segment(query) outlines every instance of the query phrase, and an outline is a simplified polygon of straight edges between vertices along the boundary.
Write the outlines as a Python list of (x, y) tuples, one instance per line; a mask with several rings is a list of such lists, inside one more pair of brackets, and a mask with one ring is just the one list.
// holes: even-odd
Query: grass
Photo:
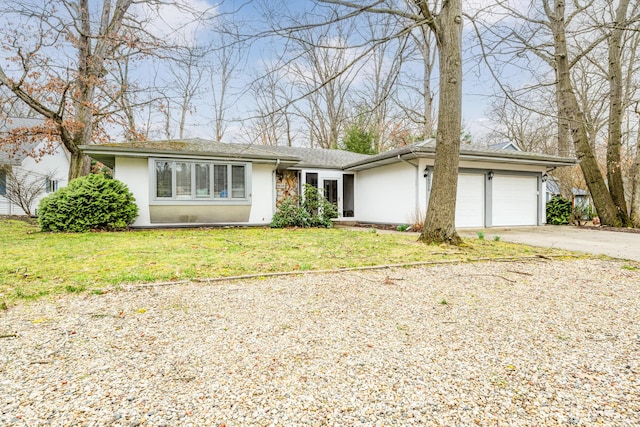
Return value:
[(564, 251), (536, 249), (522, 245), (473, 239), (466, 240), (463, 248), (417, 244), (415, 235), (400, 233), (378, 233), (336, 229), (284, 229), (252, 228), (175, 229), (141, 230), (113, 233), (45, 233), (38, 231), (37, 225), (15, 220), (0, 220), (0, 233), (3, 241), (0, 250), (0, 301), (30, 300), (60, 293), (100, 293), (123, 284), (219, 277), (289, 271), (305, 271), (422, 261), (459, 260), (493, 257), (529, 256), (537, 253), (552, 254), (568, 254)]

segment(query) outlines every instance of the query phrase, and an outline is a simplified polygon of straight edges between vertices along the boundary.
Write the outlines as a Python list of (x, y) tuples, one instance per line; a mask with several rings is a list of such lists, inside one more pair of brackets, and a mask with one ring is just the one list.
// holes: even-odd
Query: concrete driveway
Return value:
[[(527, 244), (533, 246), (559, 248), (599, 255), (605, 255), (617, 258), (640, 261), (640, 234), (628, 232), (619, 232), (589, 229), (570, 226), (560, 226), (547, 225), (539, 227), (491, 228), (482, 230), (487, 240), (493, 239), (494, 236), (500, 236), (501, 240), (510, 242)], [(459, 229), (458, 233), (465, 237), (477, 237), (478, 229)]]

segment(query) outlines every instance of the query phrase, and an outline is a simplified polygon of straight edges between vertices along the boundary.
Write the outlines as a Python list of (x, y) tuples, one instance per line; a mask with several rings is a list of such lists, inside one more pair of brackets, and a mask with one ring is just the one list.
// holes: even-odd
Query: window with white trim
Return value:
[(58, 181), (47, 177), (45, 180), (45, 191), (46, 193), (50, 193), (54, 192), (58, 190)]
[(248, 199), (247, 178), (248, 169), (247, 164), (225, 163), (211, 161), (189, 160), (167, 160), (153, 159), (153, 168), (155, 187), (153, 196), (157, 200), (244, 200)]

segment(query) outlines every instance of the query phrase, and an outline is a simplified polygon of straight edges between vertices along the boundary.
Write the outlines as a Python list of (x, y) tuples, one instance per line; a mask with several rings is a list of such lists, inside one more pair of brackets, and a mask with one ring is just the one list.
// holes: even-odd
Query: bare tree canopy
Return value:
[[(6, 0), (0, 11), (3, 21), (0, 33), (5, 49), (0, 66), (0, 85), (4, 90), (2, 104), (20, 103), (47, 121), (38, 129), (39, 139), (51, 141), (59, 140), (71, 154), (70, 179), (88, 173), (90, 160), (79, 151), (78, 146), (104, 140), (113, 126), (119, 125), (131, 127), (131, 120), (121, 120), (132, 100), (131, 96), (121, 102), (129, 90), (128, 82), (117, 79), (113, 75), (122, 75), (120, 64), (151, 56), (162, 56), (182, 42), (177, 34), (209, 17), (209, 10), (197, 10), (184, 1), (167, 4), (160, 1), (135, 2), (131, 0), (64, 0), (58, 1)], [(158, 25), (168, 8), (168, 12), (184, 16), (173, 28), (165, 23)]]
[[(443, 242), (457, 244), (461, 241), (455, 230), (455, 211), (460, 142), (462, 126), (462, 6), (459, 0), (440, 2), (419, 1), (415, 3), (329, 0), (323, 0), (318, 3), (336, 6), (328, 22), (340, 22), (355, 16), (370, 14), (393, 17), (401, 23), (394, 33), (385, 35), (382, 39), (368, 39), (363, 42), (369, 52), (377, 45), (406, 36), (416, 29), (423, 31), (427, 29), (433, 34), (437, 47), (440, 85), (439, 90), (438, 126), (436, 134), (436, 157), (434, 166), (433, 183), (424, 228), (419, 239), (424, 242)], [(410, 38), (414, 43), (425, 44), (429, 38), (424, 36)], [(431, 64), (431, 56), (422, 54), (423, 62)]]
[[(575, 154), (580, 161), (581, 171), (602, 223), (609, 225), (630, 225), (629, 212), (626, 200), (625, 181), (630, 186), (633, 177), (625, 178), (624, 173), (631, 174), (630, 160), (633, 149), (629, 117), (633, 116), (632, 108), (637, 92), (637, 67), (636, 62), (639, 5), (625, 0), (610, 2), (598, 0), (567, 2), (562, 0), (543, 0), (522, 8), (509, 1), (500, 1), (477, 16), (476, 23), (481, 36), (483, 60), (489, 64), (501, 93), (517, 111), (531, 110), (535, 114), (551, 118), (556, 125), (557, 133), (556, 152), (561, 155)], [(530, 102), (548, 95), (552, 88), (556, 106), (541, 107), (541, 102)], [(622, 122), (627, 116), (627, 129), (623, 129)], [(514, 72), (520, 73), (520, 79), (511, 77)], [(601, 170), (606, 170), (606, 181)]]

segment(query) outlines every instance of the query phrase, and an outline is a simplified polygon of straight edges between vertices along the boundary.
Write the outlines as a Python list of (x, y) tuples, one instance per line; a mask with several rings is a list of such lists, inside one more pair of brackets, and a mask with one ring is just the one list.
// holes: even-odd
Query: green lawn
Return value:
[(339, 229), (296, 229), (234, 228), (139, 230), (124, 232), (105, 232), (76, 234), (40, 232), (35, 225), (15, 220), (0, 220), (0, 234), (2, 241), (0, 249), (0, 304), (64, 292), (96, 292), (124, 284), (177, 280), (195, 278), (213, 278), (249, 274), (292, 271), (302, 271), (423, 261), (452, 260), (470, 260), (489, 257), (530, 256), (534, 254), (564, 254), (564, 251), (536, 249), (527, 246), (475, 239), (465, 241), (464, 248), (417, 244), (415, 235)]

